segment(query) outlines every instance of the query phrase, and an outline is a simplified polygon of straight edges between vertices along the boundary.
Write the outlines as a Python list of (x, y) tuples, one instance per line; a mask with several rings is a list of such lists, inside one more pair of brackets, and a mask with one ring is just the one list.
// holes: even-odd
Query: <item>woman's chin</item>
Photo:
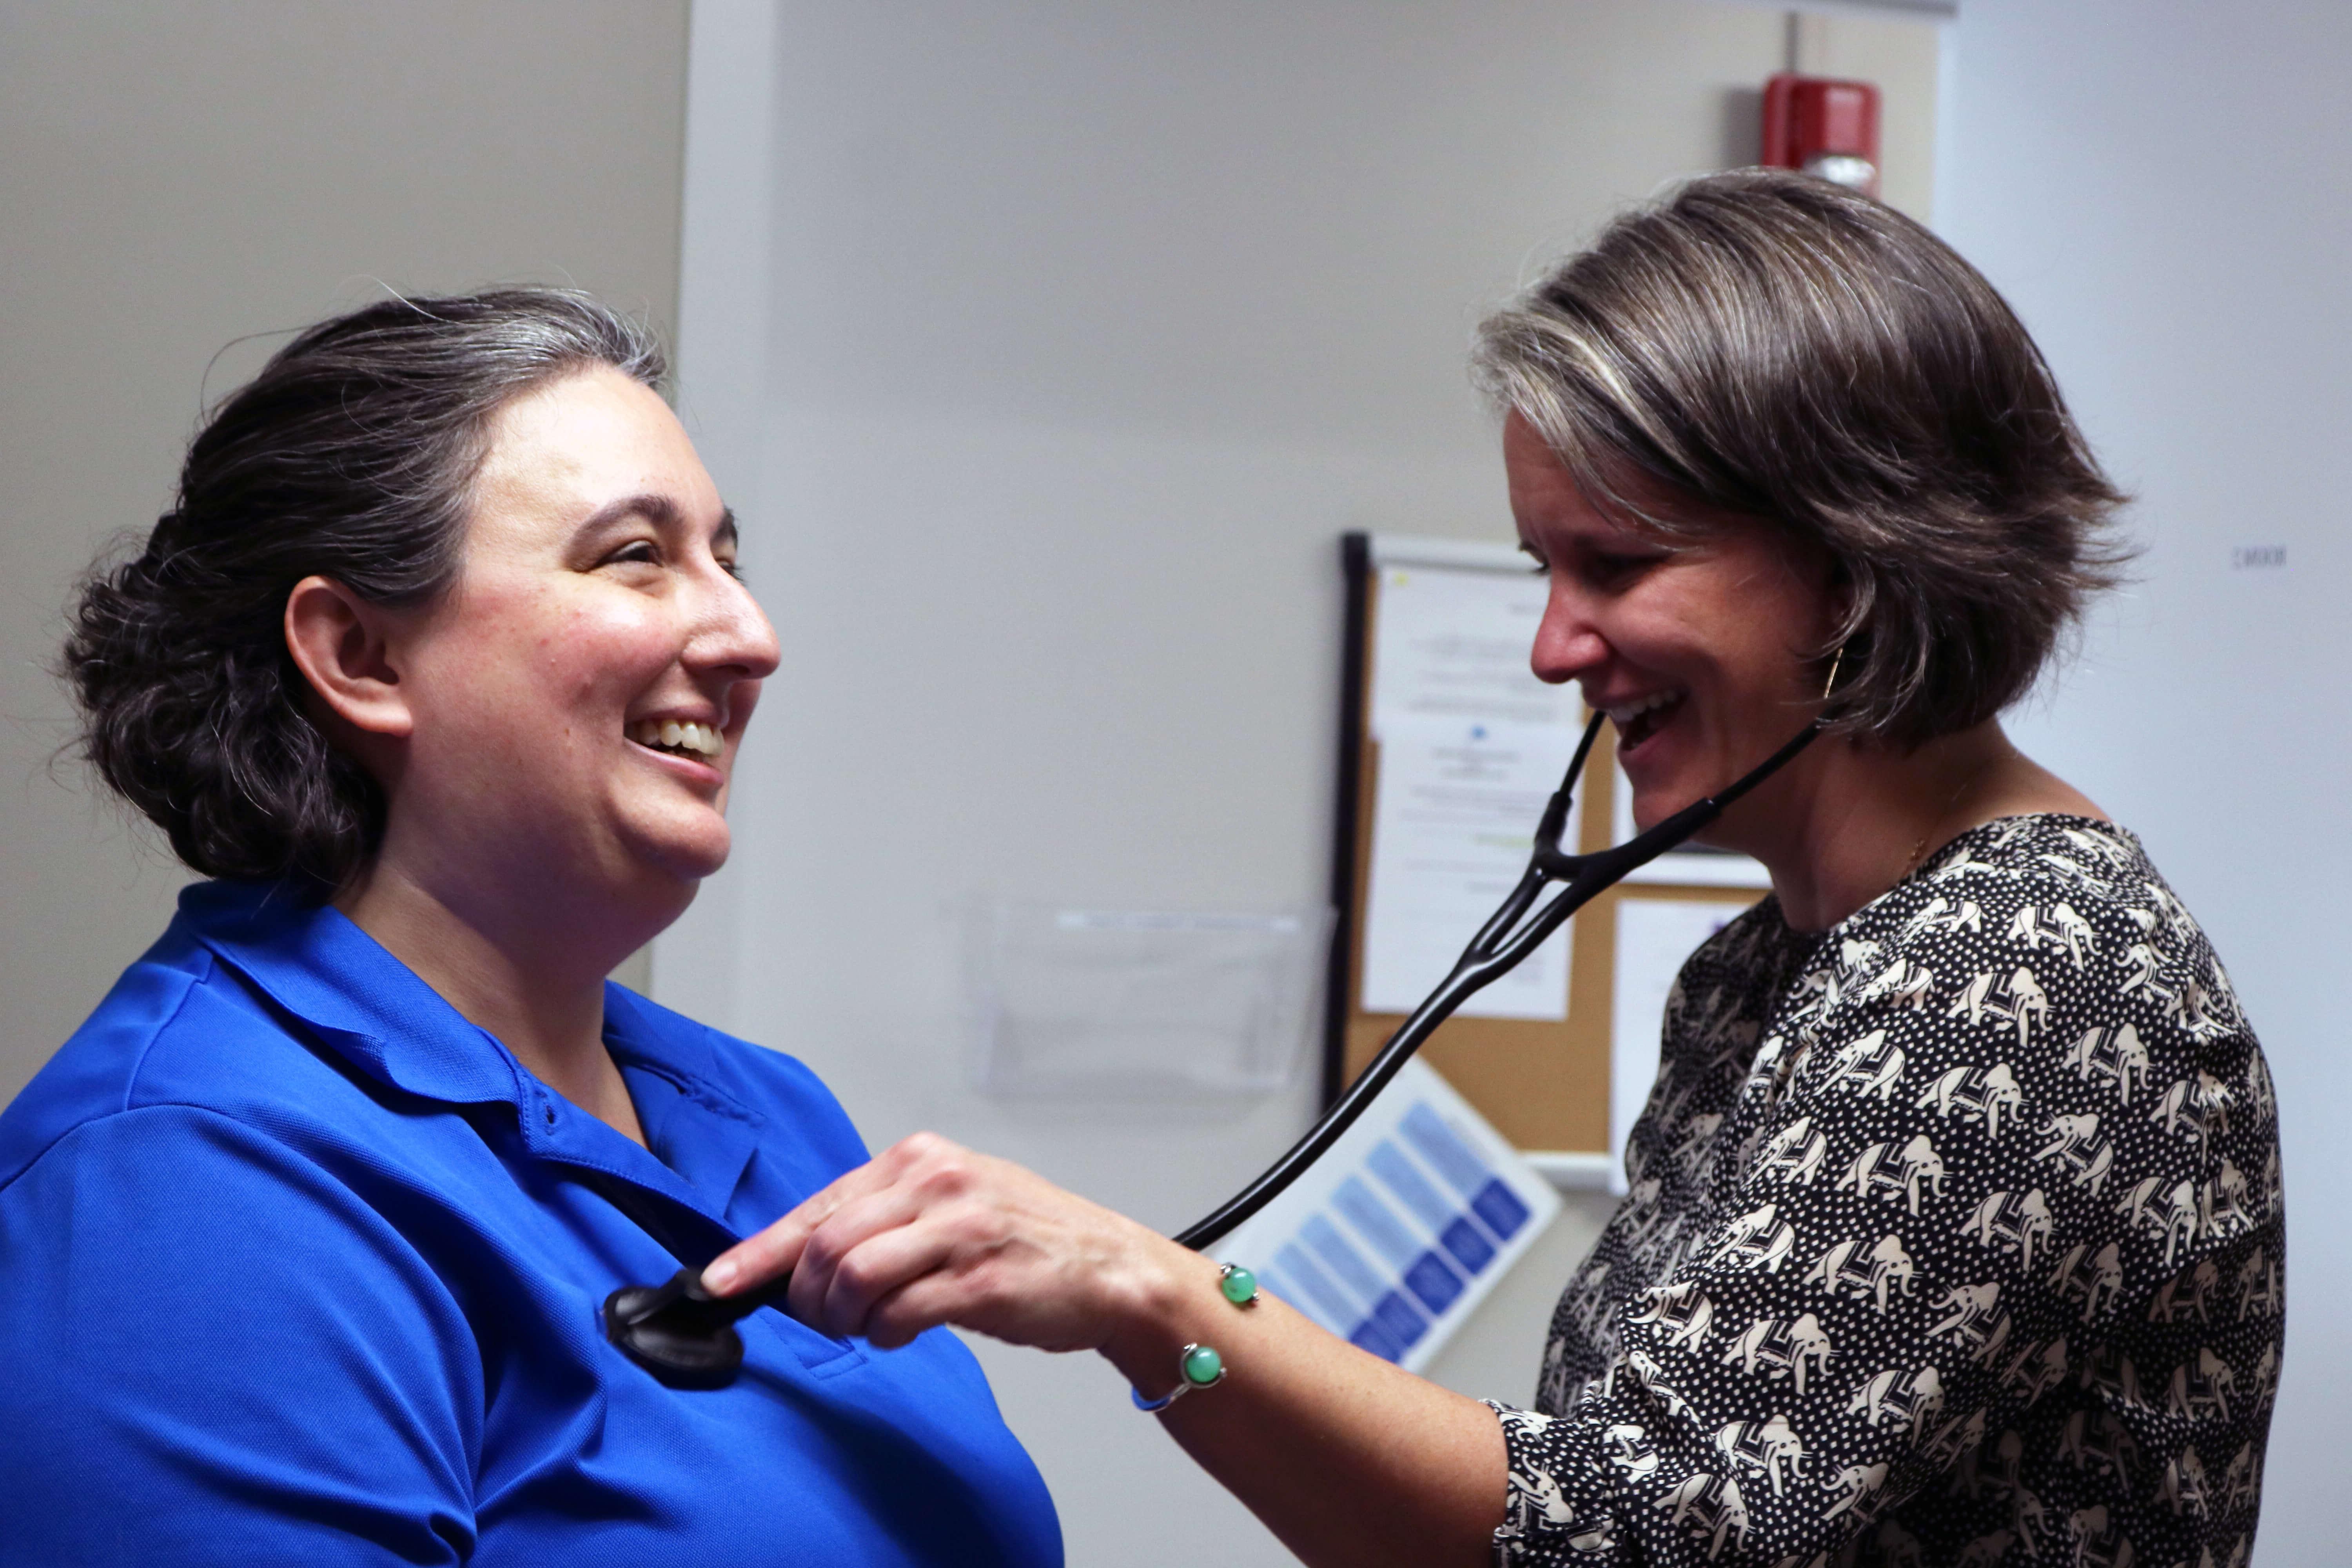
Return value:
[(704, 843), (675, 849), (664, 858), (665, 868), (679, 879), (697, 884), (723, 868), (729, 856), (729, 843), (723, 835), (715, 845)]
[(723, 868), (731, 848), (731, 834), (723, 817), (709, 813), (700, 821), (651, 824), (627, 846), (632, 858), (656, 879), (686, 884), (689, 898), (692, 886)]
[(1669, 805), (1673, 781), (1665, 775), (1665, 770), (1645, 765), (1646, 758), (1628, 759), (1620, 755), (1621, 783), (1630, 793), (1632, 817), (1638, 830), (1644, 831), (1671, 814), (1674, 807)]
[(1631, 815), (1637, 832), (1645, 832), (1702, 798), (1700, 792), (1667, 783), (1645, 787), (1638, 783), (1633, 785)]
[(1639, 829), (1645, 831), (1729, 784), (1730, 776), (1717, 776), (1711, 758), (1693, 742), (1679, 709), (1663, 730), (1647, 734), (1642, 744), (1620, 754), (1622, 775), (1632, 792), (1633, 816)]

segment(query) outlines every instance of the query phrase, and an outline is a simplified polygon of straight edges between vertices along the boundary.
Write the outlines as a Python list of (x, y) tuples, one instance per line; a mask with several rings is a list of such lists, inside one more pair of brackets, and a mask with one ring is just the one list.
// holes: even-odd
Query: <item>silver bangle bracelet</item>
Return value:
[[(1146, 1400), (1139, 1392), (1130, 1388), (1130, 1398), (1138, 1409), (1150, 1414), (1164, 1410), (1178, 1398), (1195, 1389), (1210, 1387), (1223, 1380), (1227, 1370), (1219, 1352), (1213, 1346), (1188, 1342), (1179, 1353), (1179, 1382), (1170, 1393), (1156, 1400)], [(1260, 1293), (1254, 1272), (1230, 1261), (1221, 1267), (1218, 1282), (1221, 1295), (1237, 1309), (1255, 1306)]]
[(1224, 1379), (1227, 1370), (1218, 1352), (1205, 1344), (1191, 1343), (1184, 1346), (1179, 1355), (1179, 1381), (1171, 1392), (1157, 1400), (1146, 1400), (1138, 1390), (1130, 1389), (1130, 1399), (1139, 1411), (1155, 1413), (1165, 1409), (1184, 1394), (1199, 1388), (1212, 1387)]

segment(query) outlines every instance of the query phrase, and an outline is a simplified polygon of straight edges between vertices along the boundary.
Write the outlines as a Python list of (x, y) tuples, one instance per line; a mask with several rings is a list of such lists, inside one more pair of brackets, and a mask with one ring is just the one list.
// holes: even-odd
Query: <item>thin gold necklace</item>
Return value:
[[(1899, 883), (1916, 869), (1928, 847), (1929, 838), (1966, 792), (1983, 778), (2000, 759), (1997, 755), (1987, 760), (1962, 780), (1916, 841), (1896, 879)], [(1825, 706), (1832, 693), (1846, 646), (1842, 642), (1833, 657), (1832, 667), (1822, 690), (1822, 700)]]
[(1962, 795), (1989, 773), (2000, 758), (1997, 755), (1978, 765), (1955, 789), (1916, 841), (1897, 879), (1898, 883), (1917, 868), (1928, 847), (1930, 837), (1949, 816)]

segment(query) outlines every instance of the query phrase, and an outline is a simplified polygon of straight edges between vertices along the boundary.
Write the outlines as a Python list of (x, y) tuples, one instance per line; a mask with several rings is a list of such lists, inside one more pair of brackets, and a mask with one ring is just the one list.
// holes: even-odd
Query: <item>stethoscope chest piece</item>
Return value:
[[(766, 1303), (772, 1291), (719, 1300), (709, 1296), (701, 1287), (698, 1269), (683, 1268), (660, 1286), (626, 1286), (613, 1292), (605, 1300), (602, 1313), (607, 1339), (666, 1385), (689, 1389), (716, 1389), (731, 1384), (740, 1366), (745, 1348), (733, 1322)], [(772, 1290), (782, 1291), (781, 1279)]]

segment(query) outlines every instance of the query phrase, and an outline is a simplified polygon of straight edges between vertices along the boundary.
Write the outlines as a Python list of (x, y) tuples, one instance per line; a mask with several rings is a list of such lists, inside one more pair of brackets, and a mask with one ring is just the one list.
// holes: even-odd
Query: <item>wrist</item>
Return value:
[(1164, 1394), (1178, 1381), (1178, 1359), (1186, 1345), (1214, 1341), (1216, 1321), (1207, 1309), (1224, 1305), (1217, 1287), (1220, 1264), (1165, 1240), (1137, 1273), (1130, 1302), (1099, 1351), (1129, 1383), (1149, 1398)]

